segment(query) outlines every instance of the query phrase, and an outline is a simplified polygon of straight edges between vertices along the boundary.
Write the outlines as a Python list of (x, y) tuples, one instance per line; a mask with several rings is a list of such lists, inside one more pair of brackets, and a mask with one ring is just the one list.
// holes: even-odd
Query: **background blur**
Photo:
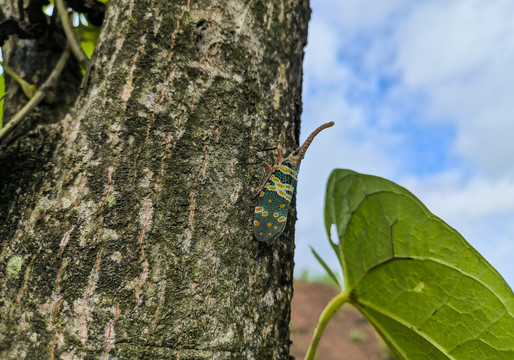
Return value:
[(409, 189), (434, 213), (462, 234), (503, 276), (512, 288), (514, 284), (514, 20), (514, 2), (506, 0), (484, 1), (475, 0), (431, 1), (383, 0), (311, 0), (312, 13), (304, 69), (302, 141), (320, 124), (335, 120), (335, 126), (322, 132), (313, 143), (302, 163), (297, 196), (298, 221), (296, 227), (296, 277), (306, 270), (311, 276), (324, 273), (310, 251), (309, 244), (336, 270), (337, 262), (328, 244), (323, 223), (323, 201), (326, 181), (333, 168), (345, 168), (387, 178)]

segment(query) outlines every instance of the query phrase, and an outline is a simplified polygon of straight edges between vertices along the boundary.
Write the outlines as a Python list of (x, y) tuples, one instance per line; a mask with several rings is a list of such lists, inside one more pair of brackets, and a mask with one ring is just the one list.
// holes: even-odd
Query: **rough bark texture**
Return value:
[(175, 1), (121, 0), (111, 1), (97, 48), (75, 107), (58, 122), (48, 121), (15, 138), (0, 154), (0, 161), (5, 165), (0, 178), (0, 359), (61, 359), (287, 359), (289, 355), (289, 322), (292, 293), (294, 211), (287, 229), (273, 248), (252, 239), (253, 194), (265, 175), (263, 169), (240, 165), (263, 156), (257, 150), (279, 145), (287, 152), (297, 146), (301, 105), (301, 69), (309, 12), (308, 1), (279, 0)]

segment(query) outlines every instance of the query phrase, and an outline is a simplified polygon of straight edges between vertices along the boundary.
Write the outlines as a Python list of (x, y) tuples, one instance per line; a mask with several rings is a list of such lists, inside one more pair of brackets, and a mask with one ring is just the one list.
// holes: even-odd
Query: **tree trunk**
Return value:
[[(257, 150), (279, 145), (288, 152), (297, 146), (301, 108), (301, 68), (309, 15), (308, 1), (259, 0), (197, 1), (111, 0), (98, 43), (75, 106), (72, 90), (65, 90), (77, 66), (71, 59), (61, 85), (62, 105), (41, 105), (1, 148), (0, 201), (0, 359), (288, 359), (290, 303), (292, 297), (294, 210), (290, 213), (289, 226), (273, 247), (252, 239), (253, 196), (266, 172), (261, 168), (241, 165), (265, 157), (271, 162), (273, 154)], [(48, 47), (38, 48), (34, 41), (23, 40), (6, 51), (19, 67), (29, 53), (48, 53)], [(18, 94), (6, 101), (6, 114), (12, 114), (25, 99)], [(32, 61), (27, 72), (37, 74), (38, 61)], [(52, 50), (53, 57), (58, 58), (61, 50)]]

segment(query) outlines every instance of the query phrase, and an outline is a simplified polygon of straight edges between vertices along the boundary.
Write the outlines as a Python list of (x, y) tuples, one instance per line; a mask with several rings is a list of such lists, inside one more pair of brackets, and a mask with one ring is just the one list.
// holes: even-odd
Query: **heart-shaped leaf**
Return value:
[(499, 273), (456, 231), (432, 213), (409, 191), (387, 180), (381, 178), (338, 169), (331, 174), (327, 187), (325, 210), (325, 225), (329, 238), (331, 226), (336, 225), (338, 238), (330, 240), (342, 264), (345, 283), (345, 291), (349, 302), (362, 312), (383, 338), (398, 359), (418, 359), (435, 360), (439, 359), (514, 360), (514, 294)]

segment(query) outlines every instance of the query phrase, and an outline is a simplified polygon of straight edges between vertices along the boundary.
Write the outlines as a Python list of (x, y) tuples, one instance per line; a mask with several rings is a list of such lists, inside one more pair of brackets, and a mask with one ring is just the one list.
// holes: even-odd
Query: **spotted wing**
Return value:
[(284, 231), (292, 197), (296, 187), (297, 181), (297, 173), (290, 161), (285, 159), (270, 176), (258, 198), (254, 214), (254, 235), (257, 240), (272, 244), (277, 237)]

